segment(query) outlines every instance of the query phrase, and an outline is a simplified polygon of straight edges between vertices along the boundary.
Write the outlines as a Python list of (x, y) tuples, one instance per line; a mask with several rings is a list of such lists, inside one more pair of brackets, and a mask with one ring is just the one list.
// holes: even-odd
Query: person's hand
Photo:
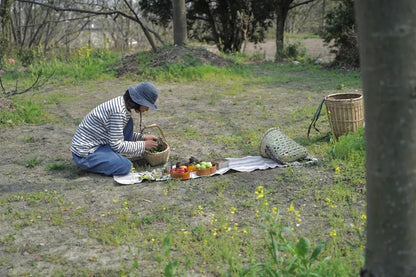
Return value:
[(145, 140), (143, 141), (151, 140), (156, 141), (157, 139), (158, 138), (154, 135), (144, 135), (143, 139)]
[(153, 150), (153, 149), (157, 148), (158, 144), (159, 143), (155, 141), (157, 140), (155, 140), (149, 139), (151, 140), (146, 140), (144, 141), (145, 145), (145, 149), (149, 150)]

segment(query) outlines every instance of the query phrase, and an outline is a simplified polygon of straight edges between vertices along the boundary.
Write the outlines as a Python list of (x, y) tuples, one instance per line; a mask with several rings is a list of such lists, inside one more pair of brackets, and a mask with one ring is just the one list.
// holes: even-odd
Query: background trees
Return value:
[(359, 66), (359, 55), (357, 33), (354, 14), (354, 0), (340, 0), (333, 10), (329, 11), (326, 17), (326, 23), (325, 32), (322, 33), (322, 37), (327, 44), (331, 44), (332, 51), (335, 55), (335, 62), (341, 65), (346, 65), (358, 68)]
[[(240, 51), (243, 43), (246, 40), (256, 42), (260, 41), (264, 38), (266, 29), (271, 26), (270, 15), (271, 17), (271, 6), (269, 1), (255, 1), (251, 0), (239, 1), (228, 1), (188, 0), (186, 3), (186, 15), (188, 30), (188, 38), (203, 42), (212, 42), (217, 46), (218, 50), (225, 52), (231, 52)], [(148, 19), (156, 24), (160, 24), (166, 27), (169, 25), (172, 19), (172, 2), (168, 0), (157, 1), (153, 0), (140, 0), (140, 5)]]
[[(283, 57), (285, 22), (289, 11), (297, 7), (311, 3), (317, 0), (270, 0), (256, 1), (252, 0), (236, 1), (187, 0), (187, 9), (188, 37), (197, 41), (212, 42), (217, 46), (218, 50), (225, 52), (233, 52), (240, 51), (245, 41), (256, 42), (262, 42), (268, 29), (273, 26), (273, 22), (275, 19), (276, 49), (276, 59), (280, 61)], [(172, 14), (168, 11), (172, 10), (172, 6), (171, 1), (167, 0), (158, 1), (154, 0), (141, 0), (140, 4), (145, 13), (152, 22), (161, 24), (167, 26), (172, 18)]]
[[(65, 0), (57, 2), (45, 0), (3, 0), (0, 5), (0, 18), (2, 22), (2, 41), (6, 45), (10, 42), (16, 45), (21, 55), (30, 58), (30, 52), (25, 50), (41, 46), (45, 52), (52, 45), (59, 45), (68, 50), (76, 43), (87, 40), (89, 45), (96, 43), (101, 47), (105, 45), (117, 48), (128, 48), (145, 39), (155, 52), (159, 47), (170, 43), (185, 44), (187, 39), (204, 43), (214, 43), (220, 52), (235, 52), (244, 50), (245, 43), (250, 42), (259, 43), (272, 33), (276, 42), (276, 62), (285, 58), (285, 31), (306, 31), (320, 34), (333, 49), (337, 63), (358, 66), (358, 52), (352, 0), (266, 0), (258, 1), (250, 0), (238, 1), (192, 0), (119, 0), (110, 1), (100, 0), (85, 0), (76, 2)], [(331, 12), (333, 5), (337, 5), (336, 9)], [(325, 21), (325, 14), (329, 11)]]
[[(128, 19), (138, 24), (142, 30), (149, 43), (155, 51), (157, 48), (154, 38), (158, 39), (162, 44), (164, 43), (159, 34), (151, 29), (141, 17), (136, 1), (130, 0), (122, 0), (109, 2), (104, 0), (98, 1), (86, 0), (82, 2), (73, 3), (73, 2), (60, 1), (59, 3), (44, 1), (20, 0), (16, 0), (15, 3), (18, 2), (26, 4), (31, 4), (59, 12), (73, 13), (78, 15), (82, 14), (92, 18), (99, 17), (104, 17), (115, 22), (119, 17)], [(63, 22), (54, 22), (58, 24)]]

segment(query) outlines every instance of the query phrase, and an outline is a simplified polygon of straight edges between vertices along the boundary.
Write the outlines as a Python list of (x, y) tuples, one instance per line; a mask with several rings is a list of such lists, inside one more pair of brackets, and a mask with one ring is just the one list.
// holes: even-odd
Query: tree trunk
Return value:
[(1, 0), (0, 3), (0, 21), (1, 25), (0, 30), (0, 59), (4, 55), (9, 47), (10, 41), (10, 30), (11, 10), (11, 6), (13, 2), (13, 0)]
[(284, 41), (284, 31), (285, 23), (288, 11), (288, 7), (281, 5), (279, 5), (276, 10), (276, 52), (275, 61), (277, 62), (282, 61), (283, 57)]
[(174, 41), (174, 45), (177, 45), (182, 46), (186, 44), (187, 34), (186, 15), (185, 0), (173, 0), (173, 23)]
[(361, 276), (371, 276), (375, 277), (414, 276), (416, 269), (416, 112), (416, 53), (414, 47), (416, 39), (416, 22), (414, 18), (416, 7), (413, 0), (381, 1), (370, 0), (366, 1), (355, 1), (358, 26), (361, 66), (365, 104), (366, 130), (367, 207), (367, 242), (365, 258), (365, 268), (362, 269)]

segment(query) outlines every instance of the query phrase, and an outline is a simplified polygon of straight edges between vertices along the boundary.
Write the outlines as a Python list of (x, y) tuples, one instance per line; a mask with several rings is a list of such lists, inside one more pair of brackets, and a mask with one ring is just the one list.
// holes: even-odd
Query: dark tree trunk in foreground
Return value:
[(385, 277), (414, 276), (416, 271), (416, 53), (415, 49), (416, 35), (416, 6), (413, 0), (382, 1), (368, 0), (366, 1), (356, 1), (356, 14), (358, 29), (362, 75), (365, 105), (366, 127), (367, 211), (368, 225), (365, 267), (360, 276)]
[(172, 5), (173, 3), (173, 23), (174, 41), (174, 45), (177, 45), (182, 46), (186, 44), (187, 32), (186, 19), (186, 15), (185, 0), (173, 0)]

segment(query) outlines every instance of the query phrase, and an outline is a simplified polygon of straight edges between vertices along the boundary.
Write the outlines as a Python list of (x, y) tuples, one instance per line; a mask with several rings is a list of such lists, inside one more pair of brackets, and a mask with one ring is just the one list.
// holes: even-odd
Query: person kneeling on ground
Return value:
[(101, 104), (88, 113), (82, 121), (76, 131), (72, 140), (71, 150), (75, 163), (82, 169), (87, 171), (109, 175), (127, 175), (131, 170), (132, 166), (132, 162), (121, 154), (143, 155), (146, 149), (149, 150), (155, 149), (158, 145), (156, 136), (139, 133), (133, 131), (133, 120), (130, 112), (133, 110), (140, 114), (140, 130), (142, 114), (150, 109), (157, 110), (155, 103), (158, 97), (158, 92), (154, 85), (148, 82), (142, 82), (136, 87), (130, 86), (123, 96), (119, 96)]

